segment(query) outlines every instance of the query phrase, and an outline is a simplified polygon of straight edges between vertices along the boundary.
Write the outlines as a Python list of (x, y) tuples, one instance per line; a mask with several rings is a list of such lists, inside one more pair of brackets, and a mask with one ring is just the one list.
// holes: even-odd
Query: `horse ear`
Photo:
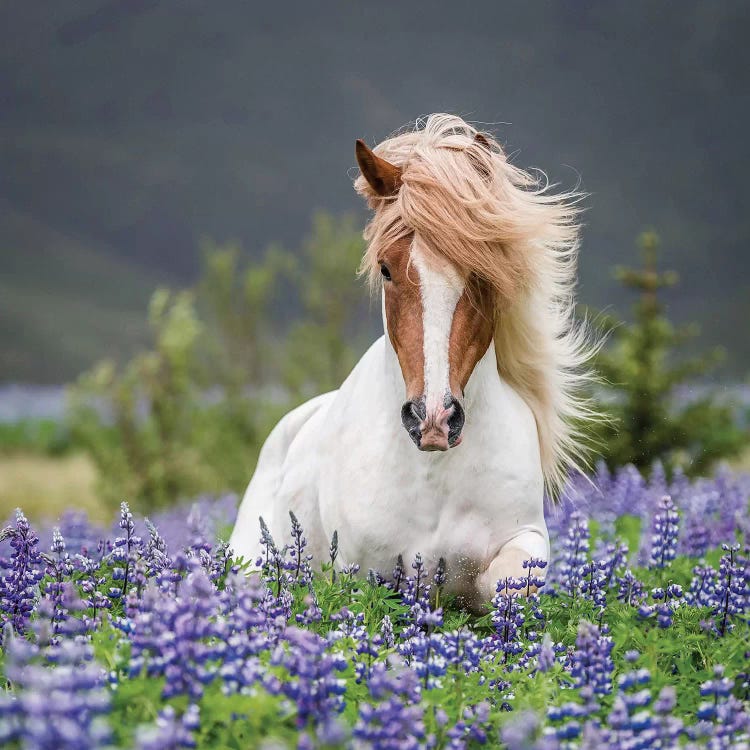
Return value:
[(474, 139), (476, 143), (477, 143), (483, 147), (488, 151), (491, 151), (491, 147), (489, 142), (487, 138), (484, 134), (480, 132), (476, 132)]
[[(486, 181), (490, 180), (491, 176), (491, 168), (483, 156), (479, 158), (476, 154), (468, 151), (469, 158), (476, 170), (482, 177)], [(480, 132), (476, 132), (474, 139), (474, 143), (480, 146), (488, 155), (492, 154), (492, 148), (486, 136)]]
[(379, 196), (388, 197), (395, 195), (401, 186), (402, 169), (377, 156), (362, 140), (358, 138), (355, 149), (357, 161), (360, 169), (367, 182)]

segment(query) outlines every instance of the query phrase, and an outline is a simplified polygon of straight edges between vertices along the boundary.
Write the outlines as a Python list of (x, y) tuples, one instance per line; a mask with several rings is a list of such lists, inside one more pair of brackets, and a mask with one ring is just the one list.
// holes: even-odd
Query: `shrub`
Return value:
[(676, 389), (711, 372), (721, 360), (723, 354), (717, 349), (703, 356), (685, 357), (682, 352), (685, 343), (698, 333), (695, 324), (676, 329), (664, 313), (659, 293), (679, 281), (675, 272), (658, 270), (658, 236), (653, 232), (644, 232), (639, 239), (643, 262), (641, 269), (617, 268), (616, 276), (624, 286), (640, 293), (634, 306), (632, 322), (623, 322), (610, 315), (601, 315), (603, 325), (609, 329), (609, 344), (599, 354), (595, 365), (605, 380), (600, 408), (610, 419), (598, 427), (595, 443), (611, 468), (631, 463), (646, 470), (658, 459), (670, 470), (678, 463), (695, 475), (705, 471), (719, 459), (737, 455), (748, 442), (748, 434), (741, 429), (730, 405), (718, 403), (712, 395), (683, 404), (676, 400)]

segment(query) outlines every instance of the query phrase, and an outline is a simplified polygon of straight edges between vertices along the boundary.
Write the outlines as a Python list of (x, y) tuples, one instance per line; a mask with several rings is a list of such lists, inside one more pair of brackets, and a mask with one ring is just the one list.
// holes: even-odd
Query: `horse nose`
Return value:
[(448, 419), (448, 442), (452, 448), (460, 442), (461, 434), (465, 421), (465, 412), (459, 401), (451, 397), (451, 402), (452, 412)]
[(427, 412), (424, 397), (407, 401), (403, 406), (401, 411), (402, 423), (413, 441), (422, 451), (444, 451), (461, 443), (461, 433), (465, 419), (464, 411), (460, 403), (450, 395), (441, 407)]
[(401, 414), (402, 423), (415, 444), (420, 448), (421, 438), (421, 424), (426, 418), (425, 398), (424, 397), (417, 399), (411, 399), (402, 405)]

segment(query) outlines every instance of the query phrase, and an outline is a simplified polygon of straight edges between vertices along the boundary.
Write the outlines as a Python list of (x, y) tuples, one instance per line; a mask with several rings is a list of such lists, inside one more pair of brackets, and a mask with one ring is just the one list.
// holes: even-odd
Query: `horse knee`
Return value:
[[(537, 568), (532, 571), (524, 567), (524, 562), (533, 559), (547, 560), (549, 555), (548, 539), (537, 532), (529, 532), (513, 540), (503, 547), (484, 571), (479, 574), (476, 580), (476, 585), (478, 597), (483, 602), (490, 602), (496, 593), (498, 581), (502, 581), (508, 578), (527, 578), (530, 574), (543, 579), (546, 570)], [(532, 587), (530, 591), (535, 591), (536, 587)], [(527, 593), (525, 589), (518, 593)]]

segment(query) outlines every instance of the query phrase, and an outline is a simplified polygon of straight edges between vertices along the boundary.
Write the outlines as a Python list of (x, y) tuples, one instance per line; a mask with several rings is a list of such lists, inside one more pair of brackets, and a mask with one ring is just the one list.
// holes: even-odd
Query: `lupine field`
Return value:
[(235, 497), (208, 500), (149, 519), (134, 518), (124, 502), (111, 530), (96, 528), (78, 514), (65, 515), (56, 528), (32, 528), (20, 509), (3, 530), (0, 545), (2, 648), (0, 667), (0, 747), (17, 748), (346, 748), (594, 748), (749, 747), (750, 743), (750, 567), (748, 560), (750, 477), (720, 471), (711, 479), (690, 480), (679, 474), (668, 484), (658, 465), (647, 483), (632, 467), (573, 483), (560, 505), (548, 512), (553, 551), (550, 567), (531, 559), (524, 579), (499, 581), (493, 604), (481, 618), (466, 613), (441, 591), (448, 570), (428, 570), (420, 559), (394, 561), (394, 570), (364, 573), (337, 565), (337, 538), (332, 540), (329, 560), (313, 560), (306, 554), (304, 530), (290, 517), (290, 543), (282, 547), (263, 530), (262, 574), (250, 575), (225, 545), (236, 509)]

